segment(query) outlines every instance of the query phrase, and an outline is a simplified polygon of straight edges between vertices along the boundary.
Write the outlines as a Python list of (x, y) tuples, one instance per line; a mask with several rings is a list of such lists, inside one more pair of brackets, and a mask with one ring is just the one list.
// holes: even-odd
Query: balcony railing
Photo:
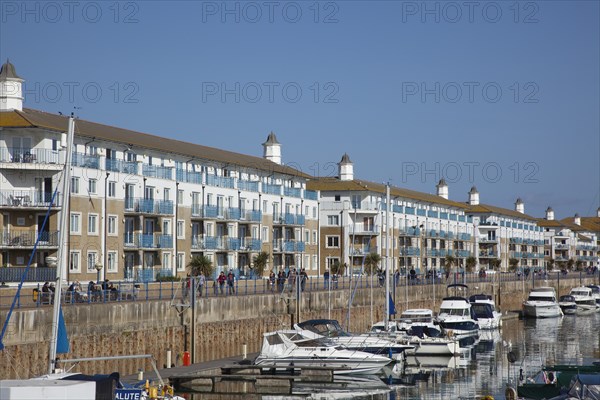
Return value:
[(241, 238), (240, 241), (240, 250), (243, 251), (260, 251), (261, 249), (261, 241), (260, 239), (250, 238)]
[(420, 256), (420, 249), (417, 247), (410, 246), (408, 247), (401, 247), (400, 250), (400, 255), (403, 256)]
[(98, 169), (100, 168), (100, 156), (96, 155), (88, 155), (83, 153), (73, 152), (72, 157), (71, 165), (74, 166), (87, 168)]
[(283, 214), (275, 214), (273, 217), (274, 224), (297, 225), (305, 225), (305, 216), (300, 214), (285, 213)]
[(159, 200), (139, 198), (125, 198), (125, 212), (136, 212), (150, 214), (173, 214), (173, 201), (169, 200)]
[(301, 252), (305, 251), (305, 243), (301, 241), (286, 240), (280, 239), (276, 239), (272, 241), (273, 245), (273, 250), (276, 252)]
[(129, 174), (133, 174), (138, 175), (138, 166), (137, 162), (132, 162), (114, 159), (106, 159), (105, 161), (106, 169), (109, 171), (124, 173)]
[(498, 257), (498, 253), (496, 252), (479, 252), (479, 257), (482, 258), (496, 258)]
[(0, 282), (20, 282), (22, 277), (26, 270), (25, 281), (28, 282), (48, 282), (55, 281), (56, 279), (57, 268), (44, 267), (32, 268), (27, 269), (26, 267), (12, 267), (8, 268), (0, 268)]
[(202, 173), (193, 171), (188, 171), (180, 169), (176, 169), (176, 180), (179, 182), (183, 182), (197, 184), (202, 184)]
[[(51, 203), (53, 194), (54, 193), (30, 190), (0, 190), (0, 206), (7, 207), (37, 207), (48, 208)], [(61, 206), (61, 194), (57, 194), (54, 202), (53, 207)]]
[(356, 246), (350, 249), (350, 254), (354, 256), (363, 256), (369, 254), (373, 252), (377, 253), (379, 251), (378, 250), (377, 246)]
[(498, 239), (494, 237), (492, 237), (480, 236), (478, 241), (481, 243), (497, 243)]
[[(7, 247), (29, 247), (33, 246), (38, 238), (38, 233), (34, 230), (13, 230), (11, 231), (0, 231), (0, 246)], [(38, 245), (40, 247), (57, 247), (59, 239), (58, 231), (47, 231), (41, 233)]]
[(291, 197), (295, 197), (300, 198), (301, 196), (301, 189), (299, 188), (284, 187), (284, 196)]
[(318, 200), (318, 195), (316, 191), (306, 190), (304, 192), (304, 198), (310, 200)]
[(173, 180), (173, 167), (156, 166), (154, 165), (142, 164), (142, 175), (148, 177), (152, 177), (162, 179)]
[(253, 211), (248, 211), (247, 210), (245, 219), (248, 221), (255, 222), (261, 222), (262, 220), (262, 212), (258, 210), (251, 210)]
[(281, 193), (281, 185), (276, 185), (263, 183), (262, 186), (262, 190), (264, 193), (276, 195), (280, 195)]
[(124, 246), (131, 248), (133, 247), (138, 248), (173, 248), (173, 235), (153, 234), (144, 234), (138, 233), (126, 232), (124, 235)]
[(237, 188), (240, 190), (248, 191), (253, 192), (258, 192), (259, 190), (259, 182), (255, 181), (252, 181), (242, 180), (241, 179), (237, 181)]
[(38, 149), (34, 148), (30, 149), (6, 147), (0, 149), (0, 162), (11, 163), (22, 163), (45, 164), (59, 164), (62, 162), (59, 151), (47, 149)]
[(207, 175), (207, 184), (211, 186), (221, 187), (226, 188), (234, 188), (234, 178), (230, 177), (225, 177), (213, 175)]

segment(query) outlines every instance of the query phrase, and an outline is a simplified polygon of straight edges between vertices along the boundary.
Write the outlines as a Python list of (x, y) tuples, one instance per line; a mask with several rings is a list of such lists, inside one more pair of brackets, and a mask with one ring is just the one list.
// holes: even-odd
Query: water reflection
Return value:
[[(481, 332), (478, 341), (455, 357), (409, 357), (403, 369), (387, 368), (382, 377), (386, 387), (369, 387), (365, 382), (359, 391), (356, 387), (345, 390), (323, 392), (324, 388), (314, 388), (306, 387), (304, 392), (296, 396), (282, 394), (264, 395), (256, 394), (249, 383), (245, 395), (234, 395), (232, 390), (227, 395), (201, 394), (187, 394), (189, 400), (212, 399), (254, 399), (277, 400), (301, 398), (324, 399), (373, 399), (390, 400), (395, 399), (414, 400), (480, 399), (487, 394), (497, 399), (503, 399), (506, 383), (517, 380), (521, 369), (524, 376), (534, 375), (544, 364), (587, 364), (600, 359), (600, 313), (588, 315), (571, 315), (560, 318), (504, 321), (501, 331)], [(507, 355), (510, 349), (517, 358), (513, 364), (509, 363)]]

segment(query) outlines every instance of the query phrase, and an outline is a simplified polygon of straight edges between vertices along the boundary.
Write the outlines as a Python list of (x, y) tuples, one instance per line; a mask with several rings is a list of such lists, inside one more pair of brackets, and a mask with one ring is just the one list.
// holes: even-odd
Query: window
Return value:
[(88, 193), (91, 194), (96, 194), (97, 188), (97, 180), (95, 179), (89, 179), (88, 182)]
[(117, 256), (117, 252), (112, 251), (107, 253), (107, 272), (116, 272), (118, 271), (117, 264), (117, 260), (118, 260)]
[(69, 271), (74, 273), (78, 273), (81, 272), (80, 259), (80, 252), (78, 251), (71, 251), (70, 254)]
[(185, 257), (185, 253), (182, 252), (177, 254), (177, 271), (184, 271), (185, 269), (185, 262), (184, 264)]
[(252, 209), (253, 211), (257, 211), (258, 205), (259, 205), (258, 203), (258, 199), (253, 199), (252, 202)]
[(110, 235), (117, 235), (118, 231), (117, 230), (117, 216), (113, 215), (109, 215), (107, 219), (107, 234)]
[(171, 253), (165, 252), (162, 255), (162, 268), (165, 269), (171, 269), (170, 262)]
[(269, 241), (268, 228), (269, 227), (262, 227), (262, 242), (265, 243)]
[(88, 232), (87, 230), (88, 235), (97, 235), (98, 233), (98, 225), (97, 227), (98, 219), (98, 215), (96, 214), (88, 214)]
[(309, 244), (310, 242), (310, 232), (311, 231), (307, 230), (303, 233), (305, 233), (305, 237), (304, 240), (306, 244)]
[(313, 241), (312, 241), (314, 245), (318, 244), (318, 234), (317, 230), (313, 230)]
[(335, 226), (339, 226), (339, 215), (328, 215), (327, 217), (328, 225)]
[(262, 211), (263, 213), (267, 213), (268, 211), (268, 202), (267, 200), (263, 200)]
[(114, 198), (115, 196), (116, 198), (116, 182), (114, 181), (109, 181), (108, 184), (108, 197)]
[(335, 195), (334, 197), (334, 201), (339, 202), (341, 200), (341, 196), (339, 195)]
[(97, 262), (97, 252), (95, 251), (89, 251), (87, 254), (87, 271), (90, 272), (94, 272), (96, 271), (95, 266)]
[(71, 193), (74, 194), (78, 194), (79, 192), (79, 177), (72, 177), (71, 180)]
[(185, 221), (183, 220), (178, 220), (177, 223), (177, 233), (176, 231), (177, 237), (178, 239), (182, 239), (185, 238)]
[(339, 248), (339, 240), (340, 240), (339, 236), (326, 236), (326, 247), (329, 248)]
[(182, 190), (178, 190), (177, 193), (177, 203), (178, 205), (182, 205), (184, 201), (183, 199), (184, 197), (184, 191)]
[(71, 213), (70, 220), (70, 233), (73, 234), (81, 234), (81, 214), (79, 213)]
[(305, 208), (304, 215), (308, 216), (309, 215), (309, 211), (310, 207), (309, 206), (305, 206)]
[(318, 269), (318, 257), (317, 255), (313, 255), (312, 258), (312, 269), (314, 270)]
[(313, 207), (312, 210), (313, 210), (312, 215), (313, 219), (316, 219), (317, 217), (317, 207)]
[(162, 231), (163, 235), (171, 235), (171, 220), (169, 219), (163, 219), (163, 227)]
[(165, 201), (169, 201), (170, 199), (170, 189), (168, 188), (164, 188), (163, 191), (163, 196)]

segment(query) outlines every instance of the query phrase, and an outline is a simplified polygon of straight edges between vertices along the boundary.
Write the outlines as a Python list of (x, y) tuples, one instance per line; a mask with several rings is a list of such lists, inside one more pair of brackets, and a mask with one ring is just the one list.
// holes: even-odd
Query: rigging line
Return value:
[[(8, 313), (1, 332), (0, 333), (0, 350), (1, 352), (4, 348), (3, 340), (12, 314), (14, 310), (22, 288), (25, 279), (30, 268), (37, 250), (38, 245), (45, 231), (45, 227), (48, 221), (51, 209), (57, 196), (59, 185), (57, 185), (54, 192), (50, 203), (46, 212), (46, 214), (37, 238), (33, 248), (27, 265), (21, 276), (19, 284)], [(64, 174), (59, 181), (59, 182), (64, 178)]]

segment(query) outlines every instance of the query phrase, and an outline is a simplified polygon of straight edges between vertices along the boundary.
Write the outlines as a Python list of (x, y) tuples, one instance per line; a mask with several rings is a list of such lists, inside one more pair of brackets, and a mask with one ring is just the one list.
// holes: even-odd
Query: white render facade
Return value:
[[(95, 280), (100, 265), (102, 278), (152, 280), (159, 274), (185, 275), (187, 265), (193, 256), (203, 254), (211, 259), (217, 271), (232, 269), (238, 276), (249, 276), (253, 257), (263, 250), (270, 254), (268, 269), (305, 268), (309, 274), (317, 269), (317, 249), (310, 234), (318, 230), (318, 193), (306, 189), (307, 175), (281, 164), (281, 147), (273, 133), (263, 145), (265, 158), (255, 157), (171, 140), (76, 119), (71, 173), (69, 270), (62, 276), (69, 280)], [(25, 267), (37, 238), (41, 237), (32, 264), (35, 268), (47, 266), (47, 257), (56, 257), (58, 249), (57, 215), (64, 203), (64, 194), (59, 192), (53, 200), (64, 163), (65, 151), (61, 146), (69, 118), (15, 106), (13, 94), (9, 103), (0, 101), (0, 266)], [(14, 73), (14, 67), (5, 65), (2, 70)], [(51, 217), (44, 226), (44, 218), (49, 208)]]

